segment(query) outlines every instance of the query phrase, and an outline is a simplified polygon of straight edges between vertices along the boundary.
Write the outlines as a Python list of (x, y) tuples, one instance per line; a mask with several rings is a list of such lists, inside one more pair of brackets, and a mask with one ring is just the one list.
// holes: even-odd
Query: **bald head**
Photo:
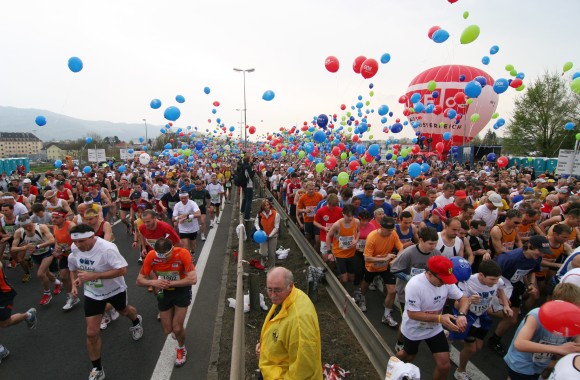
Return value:
[(293, 283), (294, 279), (293, 275), (291, 271), (283, 267), (275, 267), (268, 272), (267, 277), (267, 281), (272, 280), (283, 280), (285, 284), (285, 285), (289, 285)]

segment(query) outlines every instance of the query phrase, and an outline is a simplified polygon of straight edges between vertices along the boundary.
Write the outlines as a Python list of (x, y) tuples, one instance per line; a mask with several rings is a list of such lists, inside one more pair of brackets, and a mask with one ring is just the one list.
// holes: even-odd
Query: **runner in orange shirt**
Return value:
[[(173, 246), (171, 239), (161, 238), (155, 242), (153, 250), (149, 251), (143, 262), (143, 265), (136, 281), (138, 286), (153, 286), (159, 290), (158, 297), (158, 304), (163, 330), (165, 334), (171, 333), (178, 343), (176, 354), (175, 366), (180, 367), (185, 364), (187, 352), (185, 345), (186, 334), (184, 326), (184, 321), (192, 296), (191, 286), (197, 284), (197, 275), (192, 261), (190, 252), (186, 249)], [(153, 272), (157, 275), (157, 279), (149, 279), (149, 275)]]
[(302, 195), (299, 199), (297, 206), (297, 215), (303, 214), (304, 225), (300, 222), (300, 218), (297, 218), (300, 226), (304, 228), (305, 235), (311, 243), (314, 242), (315, 250), (320, 243), (320, 235), (315, 233), (314, 218), (316, 213), (316, 209), (319, 202), (325, 198), (319, 193), (315, 191), (315, 186), (314, 182), (307, 182), (305, 185), (306, 194)]

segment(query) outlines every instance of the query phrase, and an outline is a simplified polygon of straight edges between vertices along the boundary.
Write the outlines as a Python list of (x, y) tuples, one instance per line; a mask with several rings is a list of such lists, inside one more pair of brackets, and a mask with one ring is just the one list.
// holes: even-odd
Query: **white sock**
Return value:
[(54, 283), (56, 285), (60, 285), (61, 283), (56, 277)]
[(384, 316), (386, 317), (391, 314), (392, 310), (393, 309), (389, 308), (385, 307)]

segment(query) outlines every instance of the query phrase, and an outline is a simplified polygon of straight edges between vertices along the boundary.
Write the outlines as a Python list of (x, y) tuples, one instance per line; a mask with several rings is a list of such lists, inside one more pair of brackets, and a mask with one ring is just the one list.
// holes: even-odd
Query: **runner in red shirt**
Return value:
[[(187, 249), (175, 247), (169, 238), (159, 238), (154, 245), (154, 250), (149, 250), (137, 279), (137, 286), (153, 286), (160, 290), (157, 295), (162, 326), (165, 334), (172, 333), (177, 342), (175, 366), (180, 367), (185, 364), (187, 352), (185, 345), (186, 336), (184, 322), (188, 307), (191, 303), (192, 295), (191, 286), (197, 284), (197, 277), (190, 253)], [(156, 275), (157, 279), (148, 279), (153, 271)]]
[(327, 247), (326, 242), (327, 233), (335, 222), (339, 220), (343, 217), (342, 213), (343, 209), (338, 206), (339, 202), (336, 194), (329, 194), (327, 198), (327, 204), (319, 209), (316, 213), (314, 219), (314, 224), (320, 231), (320, 251), (324, 260), (327, 262), (328, 256), (331, 252), (329, 247)]
[(180, 240), (179, 236), (172, 226), (165, 222), (158, 220), (155, 211), (151, 210), (147, 210), (143, 212), (142, 220), (143, 222), (139, 227), (140, 238), (143, 239), (140, 246), (145, 247), (140, 254), (144, 258), (150, 250), (152, 250), (156, 241), (162, 238), (169, 238), (175, 246), (180, 247)]

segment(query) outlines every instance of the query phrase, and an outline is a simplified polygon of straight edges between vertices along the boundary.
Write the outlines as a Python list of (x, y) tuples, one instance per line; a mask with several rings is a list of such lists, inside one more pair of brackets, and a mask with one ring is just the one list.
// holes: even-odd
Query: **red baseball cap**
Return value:
[(462, 190), (457, 190), (454, 195), (455, 198), (461, 199), (465, 199), (467, 198), (467, 194)]
[(453, 273), (453, 264), (450, 259), (444, 256), (432, 256), (428, 261), (427, 266), (429, 271), (436, 275), (446, 284), (454, 284), (458, 282), (456, 278)]

